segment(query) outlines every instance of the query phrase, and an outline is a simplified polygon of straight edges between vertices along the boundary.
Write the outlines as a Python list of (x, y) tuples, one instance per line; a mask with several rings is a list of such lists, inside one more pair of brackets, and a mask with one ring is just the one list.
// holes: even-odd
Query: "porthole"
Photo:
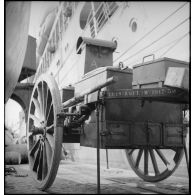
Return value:
[(137, 30), (138, 25), (137, 24), (137, 20), (134, 18), (132, 18), (129, 23), (129, 27), (131, 28), (132, 32), (136, 32)]

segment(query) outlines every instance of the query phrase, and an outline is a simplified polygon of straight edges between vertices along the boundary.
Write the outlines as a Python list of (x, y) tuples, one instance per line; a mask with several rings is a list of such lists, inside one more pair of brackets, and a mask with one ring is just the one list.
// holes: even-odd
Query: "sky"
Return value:
[(11, 127), (13, 129), (11, 130), (16, 130), (19, 126), (18, 127), (19, 119), (19, 112), (23, 111), (22, 110), (22, 107), (15, 101), (11, 99), (9, 99), (5, 106), (5, 124), (7, 127)]

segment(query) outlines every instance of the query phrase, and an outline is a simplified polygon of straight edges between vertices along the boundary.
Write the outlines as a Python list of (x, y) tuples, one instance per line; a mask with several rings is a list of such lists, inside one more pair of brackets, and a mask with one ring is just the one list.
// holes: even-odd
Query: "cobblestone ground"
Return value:
[[(52, 186), (48, 190), (44, 192), (39, 190), (35, 187), (35, 183), (30, 174), (28, 170), (28, 165), (13, 165), (19, 174), (23, 175), (28, 173), (28, 176), (26, 177), (5, 176), (5, 193), (8, 194), (73, 194), (97, 194), (96, 177), (96, 165), (78, 163), (72, 162), (62, 161), (59, 168), (57, 176)], [(159, 192), (166, 193), (182, 193), (186, 194), (189, 190), (189, 181), (185, 169), (181, 172), (185, 171), (185, 175), (184, 173), (179, 177), (177, 173), (162, 182), (155, 184), (144, 182), (136, 176), (132, 170), (128, 170), (113, 168), (107, 169), (102, 166), (101, 169), (101, 193), (108, 194), (129, 194), (148, 193), (148, 188), (150, 193), (159, 193)], [(158, 192), (154, 191), (158, 187)], [(11, 165), (7, 166), (5, 167), (10, 167)]]

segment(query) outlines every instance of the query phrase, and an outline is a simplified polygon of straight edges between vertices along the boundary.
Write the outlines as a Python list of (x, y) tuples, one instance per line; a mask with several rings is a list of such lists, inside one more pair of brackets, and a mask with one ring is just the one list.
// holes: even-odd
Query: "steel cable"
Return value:
[(134, 47), (141, 41), (150, 34), (161, 25), (166, 21), (172, 16), (185, 6), (187, 3), (187, 2), (185, 3), (181, 6), (178, 8), (172, 13), (164, 19), (157, 25), (148, 32), (142, 37), (139, 39), (131, 46), (124, 52), (118, 57), (113, 61), (115, 62), (119, 59)]
[(135, 56), (152, 45), (160, 40), (172, 32), (186, 22), (189, 18), (190, 17), (187, 18), (173, 28), (167, 32), (157, 39), (148, 45), (138, 51), (132, 55), (123, 60), (123, 62), (124, 62)]
[[(184, 37), (185, 39), (185, 35), (186, 36), (190, 33), (188, 32), (186, 33), (180, 37), (172, 41), (167, 44), (166, 44), (163, 46), (151, 52), (154, 54), (159, 51), (167, 47), (167, 46), (172, 45), (169, 47), (171, 47), (182, 40)], [(137, 64), (135, 63), (141, 59), (139, 58), (138, 58), (131, 63), (125, 66), (129, 66), (133, 64)], [(162, 56), (163, 55), (159, 56), (162, 57)]]
[(186, 37), (189, 33), (190, 32), (187, 33), (181, 37), (178, 41), (175, 42), (177, 43), (175, 43), (166, 50), (160, 57), (162, 57), (166, 54), (172, 49)]

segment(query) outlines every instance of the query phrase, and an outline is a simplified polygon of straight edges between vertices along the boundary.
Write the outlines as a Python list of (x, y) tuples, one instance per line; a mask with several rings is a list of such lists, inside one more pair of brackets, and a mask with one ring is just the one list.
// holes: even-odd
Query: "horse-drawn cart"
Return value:
[[(178, 166), (182, 158), (185, 149), (186, 126), (183, 122), (184, 114), (188, 108), (189, 100), (189, 66), (184, 62), (174, 60), (165, 58), (144, 63), (131, 69), (124, 67), (121, 63), (119, 67), (112, 67), (112, 53), (116, 47), (115, 43), (82, 38), (79, 43), (77, 51), (81, 53), (85, 52), (85, 68), (83, 78), (73, 86), (65, 88), (60, 92), (54, 78), (50, 75), (46, 74), (41, 75), (35, 83), (31, 98), (29, 109), (27, 129), (29, 157), (30, 168), (40, 188), (43, 190), (51, 186), (56, 176), (61, 157), (62, 143), (78, 143), (82, 146), (94, 147), (97, 148), (97, 158), (99, 162), (99, 149), (125, 149), (129, 164), (138, 176), (147, 181), (154, 182), (160, 181), (170, 176)], [(83, 44), (85, 49), (81, 50), (80, 44)], [(166, 154), (173, 157), (167, 158)]]

